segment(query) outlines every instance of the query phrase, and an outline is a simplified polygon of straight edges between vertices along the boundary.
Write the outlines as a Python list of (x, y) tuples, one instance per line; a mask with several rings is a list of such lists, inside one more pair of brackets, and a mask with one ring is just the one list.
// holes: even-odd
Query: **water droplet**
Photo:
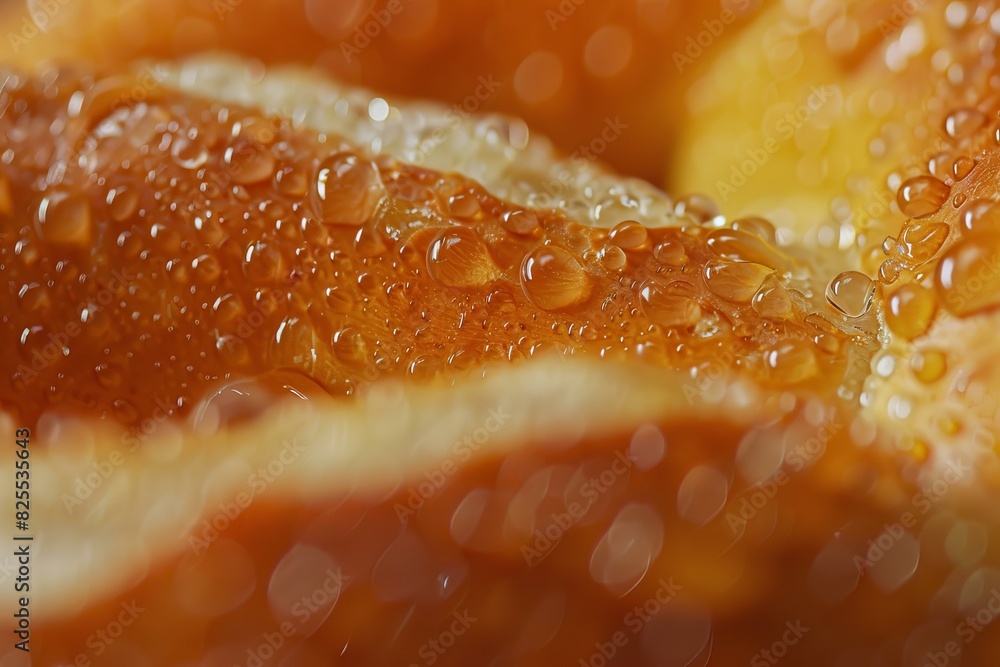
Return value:
[(371, 579), (371, 590), (376, 599), (386, 602), (397, 602), (411, 600), (416, 597), (425, 583), (431, 568), (431, 559), (426, 546), (416, 534), (411, 532), (404, 532), (377, 557), (372, 570)]
[(981, 232), (962, 239), (948, 250), (940, 260), (935, 277), (935, 285), (941, 302), (948, 311), (960, 317), (964, 317), (992, 309), (1000, 304), (1000, 258), (997, 253), (1000, 246), (1000, 232)]
[(977, 109), (969, 108), (961, 108), (955, 110), (949, 114), (945, 121), (945, 129), (948, 135), (956, 139), (962, 138), (970, 136), (982, 127), (986, 122), (987, 118), (985, 114)]
[(898, 238), (898, 247), (902, 254), (918, 264), (930, 260), (944, 244), (950, 232), (950, 228), (946, 223), (909, 221), (904, 226)]
[(201, 137), (189, 138), (185, 136), (179, 136), (174, 138), (171, 148), (171, 155), (175, 163), (183, 168), (192, 170), (200, 168), (207, 162), (208, 156), (208, 150), (200, 138)]
[(224, 157), (226, 172), (234, 183), (245, 185), (259, 183), (271, 179), (275, 173), (275, 158), (270, 149), (257, 142), (241, 138), (226, 150)]
[(624, 251), (619, 247), (615, 245), (607, 245), (602, 248), (598, 254), (598, 259), (605, 268), (612, 271), (616, 271), (622, 269), (627, 264), (627, 257)]
[(326, 301), (332, 312), (339, 314), (347, 314), (353, 311), (354, 305), (354, 298), (347, 289), (335, 287), (330, 287), (325, 290)]
[(109, 190), (106, 201), (111, 218), (117, 222), (122, 222), (130, 218), (137, 211), (140, 199), (139, 190), (134, 187), (121, 186)]
[[(916, 571), (920, 554), (920, 542), (907, 530), (901, 536), (892, 534), (888, 529), (872, 540), (872, 546), (867, 553), (867, 559), (873, 563), (866, 573), (878, 587), (887, 592), (894, 591), (907, 582)], [(891, 546), (887, 549), (882, 549), (880, 545), (888, 541)]]
[(721, 257), (734, 261), (754, 263), (774, 268), (786, 268), (789, 264), (789, 258), (755, 235), (745, 231), (729, 229), (720, 229), (712, 232), (708, 237), (707, 242), (708, 247)]
[(256, 284), (276, 283), (282, 277), (284, 270), (284, 261), (280, 252), (269, 244), (262, 242), (258, 242), (249, 246), (246, 252), (243, 267), (245, 275)]
[(194, 406), (190, 416), (191, 428), (200, 433), (207, 434), (215, 433), (224, 428), (249, 421), (274, 405), (276, 400), (291, 399), (295, 401), (308, 401), (327, 396), (326, 392), (312, 379), (295, 371), (273, 370), (253, 377), (247, 377), (226, 382), (207, 395)]
[(533, 233), (539, 226), (538, 216), (533, 211), (523, 210), (516, 210), (505, 213), (501, 222), (501, 226), (506, 230), (516, 234), (527, 235)]
[(950, 188), (943, 182), (933, 177), (924, 175), (911, 178), (902, 184), (897, 195), (897, 203), (905, 216), (917, 218), (924, 217), (939, 211), (950, 195)]
[(698, 526), (705, 526), (724, 508), (729, 492), (729, 478), (713, 466), (695, 466), (685, 477), (677, 489), (677, 511), (681, 518)]
[(42, 239), (54, 243), (74, 244), (83, 246), (90, 243), (92, 230), (90, 205), (85, 195), (80, 193), (71, 194), (53, 193), (43, 199), (38, 210), (36, 230)]
[(817, 374), (819, 369), (813, 348), (808, 342), (795, 339), (785, 339), (764, 353), (764, 360), (770, 375), (775, 379), (782, 382), (795, 383), (803, 381), (813, 377)]
[(702, 310), (697, 299), (697, 290), (691, 283), (684, 281), (676, 281), (664, 284), (658, 281), (651, 281), (643, 286), (640, 291), (640, 301), (644, 313), (649, 320), (665, 328), (681, 328), (693, 326), (699, 322), (702, 316)]
[[(337, 562), (326, 552), (308, 544), (298, 543), (291, 548), (274, 567), (270, 577), (267, 593), (268, 606), (275, 620), (280, 623), (294, 623), (297, 634), (304, 638), (311, 636), (329, 617), (349, 580)], [(308, 606), (310, 613), (302, 615), (303, 599)]]
[[(955, 160), (952, 169), (955, 180), (960, 181), (967, 177), (975, 167), (975, 161), (967, 156), (961, 156)], [(964, 202), (966, 197), (963, 193), (955, 196), (955, 207), (961, 206)]]
[(219, 279), (223, 272), (222, 267), (217, 257), (213, 255), (203, 254), (194, 259), (191, 263), (192, 268), (197, 273), (199, 282), (209, 284), (214, 282)]
[(879, 281), (884, 284), (892, 284), (897, 280), (901, 272), (901, 266), (899, 262), (895, 260), (886, 260), (879, 265), (878, 273)]
[(346, 328), (333, 335), (332, 344), (335, 355), (341, 361), (353, 367), (361, 367), (367, 363), (369, 355), (367, 345), (363, 336), (358, 330), (351, 328)]
[(745, 262), (733, 262), (716, 260), (708, 263), (704, 270), (706, 285), (711, 292), (722, 298), (735, 303), (749, 303), (764, 281), (774, 270), (767, 266), (755, 263)]
[(481, 205), (478, 199), (472, 193), (459, 193), (449, 197), (447, 205), (447, 210), (450, 215), (460, 220), (473, 220), (481, 215)]
[(893, 332), (907, 340), (913, 340), (925, 333), (930, 326), (936, 313), (937, 306), (932, 291), (919, 284), (911, 283), (900, 288), (891, 295), (885, 315), (887, 325)]
[(965, 228), (970, 231), (996, 230), (1000, 232), (1000, 204), (990, 200), (978, 199), (969, 202), (962, 214), (962, 223)]
[(947, 357), (944, 352), (938, 350), (929, 349), (915, 351), (911, 358), (910, 362), (911, 368), (918, 380), (926, 384), (930, 384), (941, 378), (947, 370)]
[(121, 385), (124, 375), (122, 369), (116, 364), (109, 364), (106, 363), (95, 366), (95, 374), (97, 381), (103, 388), (108, 389), (116, 388)]
[(665, 265), (673, 267), (681, 267), (687, 264), (688, 259), (684, 245), (679, 240), (673, 239), (666, 239), (655, 247), (654, 252), (654, 258), (659, 262)]
[(814, 342), (819, 349), (825, 353), (830, 354), (835, 354), (841, 350), (841, 344), (839, 339), (829, 334), (820, 334), (814, 337)]
[(245, 315), (246, 311), (245, 307), (239, 295), (228, 293), (216, 299), (213, 305), (213, 310), (215, 313), (217, 322), (223, 326), (233, 323), (240, 317)]
[(875, 283), (867, 276), (857, 271), (848, 271), (840, 274), (829, 283), (826, 292), (826, 297), (830, 304), (849, 317), (856, 318), (865, 315), (871, 307), (875, 291)]
[(785, 288), (773, 274), (766, 277), (761, 287), (754, 296), (751, 303), (755, 312), (768, 319), (781, 320), (789, 319), (793, 314), (793, 304), (790, 296)]
[(711, 227), (720, 227), (725, 223), (725, 219), (721, 214), (719, 207), (714, 201), (702, 195), (692, 194), (679, 199), (675, 206), (675, 215), (680, 216), (686, 216), (699, 224)]
[(771, 221), (765, 218), (761, 218), (754, 216), (746, 218), (741, 218), (733, 221), (732, 227), (737, 231), (750, 233), (771, 246), (777, 246), (778, 242), (777, 234)]
[(432, 278), (450, 287), (474, 287), (486, 285), (497, 276), (497, 270), (481, 237), (474, 231), (466, 227), (453, 227), (440, 232), (427, 250), (427, 269)]
[(609, 237), (609, 243), (622, 249), (629, 250), (641, 247), (646, 241), (648, 237), (648, 232), (645, 227), (636, 221), (632, 220), (627, 220), (616, 225), (611, 231)]
[(544, 310), (558, 310), (581, 303), (589, 296), (591, 287), (589, 276), (577, 260), (569, 251), (557, 246), (540, 246), (526, 256), (521, 268), (521, 286), (528, 299), (536, 306)]
[(341, 152), (328, 157), (319, 166), (312, 194), (312, 202), (316, 212), (326, 224), (360, 225), (372, 218), (384, 194), (384, 189), (377, 167), (371, 162), (363, 159), (353, 153)]
[(595, 581), (622, 595), (636, 586), (646, 574), (650, 565), (659, 554), (663, 545), (663, 520), (650, 505), (632, 503), (622, 508), (606, 532), (599, 541), (591, 556), (589, 571)]
[(373, 225), (365, 225), (358, 228), (355, 234), (354, 241), (354, 249), (357, 254), (362, 257), (375, 257), (384, 253), (387, 250), (385, 237)]

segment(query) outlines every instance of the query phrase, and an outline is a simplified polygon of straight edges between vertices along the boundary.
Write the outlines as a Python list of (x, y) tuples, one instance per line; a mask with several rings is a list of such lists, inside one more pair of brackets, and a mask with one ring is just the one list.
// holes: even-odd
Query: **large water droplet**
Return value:
[(627, 220), (616, 225), (611, 231), (609, 237), (609, 243), (613, 245), (626, 250), (639, 248), (645, 243), (648, 237), (648, 232), (645, 227), (636, 221), (632, 220)]
[(275, 158), (270, 149), (260, 143), (243, 138), (240, 138), (226, 150), (224, 156), (226, 172), (234, 183), (245, 185), (263, 182), (271, 179), (275, 173)]
[(818, 366), (814, 350), (810, 343), (795, 339), (785, 339), (764, 353), (764, 359), (770, 375), (781, 382), (796, 383), (814, 377), (818, 371)]
[(944, 244), (950, 232), (950, 228), (946, 223), (909, 221), (903, 228), (898, 239), (898, 249), (904, 255), (915, 263), (923, 263), (932, 258)]
[(970, 201), (962, 213), (962, 223), (967, 230), (973, 231), (1000, 230), (1000, 203), (984, 199)]
[(545, 310), (558, 310), (583, 302), (589, 295), (591, 287), (588, 274), (576, 259), (568, 250), (555, 246), (540, 246), (526, 256), (521, 268), (521, 286), (528, 299), (536, 306)]
[(325, 223), (334, 224), (360, 225), (372, 218), (385, 192), (377, 167), (371, 162), (349, 152), (341, 152), (328, 157), (319, 166), (312, 194), (312, 203), (317, 213)]
[(971, 135), (985, 124), (987, 118), (985, 114), (977, 109), (969, 108), (959, 108), (950, 113), (945, 121), (945, 129), (949, 136), (956, 139), (966, 137)]
[(848, 271), (840, 274), (829, 283), (826, 292), (826, 297), (830, 304), (849, 317), (856, 318), (865, 315), (872, 305), (875, 289), (875, 284), (867, 275), (854, 271)]
[(904, 215), (917, 218), (927, 216), (937, 212), (948, 199), (950, 192), (949, 186), (934, 177), (924, 175), (909, 179), (903, 183), (897, 194), (897, 202)]
[(710, 234), (707, 241), (708, 247), (721, 257), (734, 261), (754, 263), (774, 268), (787, 268), (790, 262), (788, 257), (764, 241), (758, 236), (746, 231), (730, 229), (719, 229)]
[(90, 243), (92, 231), (90, 206), (85, 194), (52, 193), (43, 199), (38, 210), (36, 230), (42, 239), (55, 243), (70, 244), (83, 246)]
[(722, 298), (735, 303), (749, 303), (762, 285), (767, 276), (773, 273), (773, 269), (765, 265), (749, 262), (712, 261), (707, 264), (704, 272), (706, 284), (710, 291)]
[(487, 285), (496, 275), (497, 271), (483, 240), (475, 231), (465, 227), (453, 227), (442, 231), (430, 245), (427, 252), (427, 268), (431, 277), (445, 285), (452, 287), (473, 287)]
[(912, 340), (924, 334), (930, 326), (936, 313), (937, 305), (932, 291), (919, 284), (913, 283), (900, 288), (890, 296), (885, 315), (887, 325), (893, 332), (907, 340)]
[(761, 316), (769, 319), (782, 320), (790, 318), (794, 312), (791, 297), (776, 276), (770, 275), (765, 280), (761, 287), (755, 294), (752, 300), (752, 308)]
[(651, 281), (643, 286), (640, 291), (640, 301), (644, 313), (650, 321), (667, 328), (680, 328), (694, 326), (701, 319), (702, 310), (697, 299), (697, 290), (691, 283), (684, 281), (676, 281), (669, 283), (662, 283), (658, 281)]
[(935, 277), (935, 285), (942, 304), (950, 312), (961, 317), (968, 316), (994, 308), (1000, 304), (1000, 232), (985, 232), (968, 236), (951, 247), (940, 260)]

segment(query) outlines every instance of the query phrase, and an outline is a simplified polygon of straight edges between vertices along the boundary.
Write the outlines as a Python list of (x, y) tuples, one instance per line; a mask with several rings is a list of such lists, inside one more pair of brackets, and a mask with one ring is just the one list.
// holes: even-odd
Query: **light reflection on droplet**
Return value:
[[(331, 555), (321, 549), (305, 544), (296, 544), (280, 560), (271, 575), (267, 593), (269, 607), (276, 623), (292, 622), (298, 634), (304, 637), (312, 635), (325, 621), (331, 613), (347, 583), (346, 575)], [(305, 609), (310, 612), (303, 620)]]
[(593, 552), (590, 563), (590, 573), (594, 580), (604, 585), (619, 595), (623, 595), (636, 586), (645, 575), (651, 562), (658, 556), (663, 544), (663, 523), (658, 513), (648, 505), (633, 503), (622, 509)]
[(698, 466), (691, 470), (680, 485), (677, 495), (678, 514), (687, 521), (699, 526), (704, 526), (716, 516), (724, 507), (728, 497), (729, 487), (729, 480), (724, 474), (715, 468), (708, 466)]
[(666, 447), (665, 439), (662, 432), (655, 425), (647, 424), (636, 429), (631, 439), (629, 450), (629, 456), (634, 462), (637, 468), (644, 471), (652, 469), (660, 463), (663, 458)]
[(860, 580), (860, 573), (854, 561), (855, 554), (848, 546), (837, 540), (832, 540), (818, 553), (809, 570), (809, 583), (812, 593), (818, 600), (830, 604), (834, 604), (844, 599), (856, 589)]

